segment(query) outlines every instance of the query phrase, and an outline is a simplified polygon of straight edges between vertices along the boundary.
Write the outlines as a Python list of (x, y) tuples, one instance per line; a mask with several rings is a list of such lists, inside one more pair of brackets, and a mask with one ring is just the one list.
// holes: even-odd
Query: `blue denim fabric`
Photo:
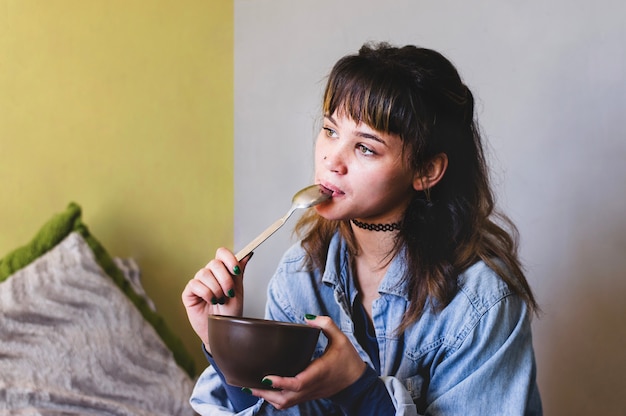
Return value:
[[(479, 261), (459, 276), (459, 291), (450, 304), (440, 312), (426, 311), (418, 321), (399, 336), (395, 332), (409, 303), (407, 288), (402, 280), (404, 265), (399, 255), (392, 262), (379, 288), (380, 296), (373, 304), (373, 322), (379, 344), (381, 376), (394, 403), (398, 415), (542, 415), (541, 402), (536, 382), (536, 368), (532, 342), (529, 312), (526, 306), (491, 269)], [(329, 315), (351, 341), (365, 362), (372, 366), (371, 360), (356, 340), (351, 313), (357, 292), (350, 273), (350, 262), (344, 242), (336, 235), (329, 248), (326, 271), (307, 272), (303, 270), (304, 250), (297, 244), (283, 256), (276, 273), (269, 283), (266, 318), (303, 323), (305, 314)], [(202, 415), (234, 415), (217, 374), (210, 366), (199, 378), (191, 398), (191, 405)], [(340, 409), (328, 400), (318, 400), (279, 412), (261, 399), (254, 406), (239, 413), (239, 415), (328, 415), (341, 414)], [(314, 354), (320, 357), (328, 341), (322, 336)]]

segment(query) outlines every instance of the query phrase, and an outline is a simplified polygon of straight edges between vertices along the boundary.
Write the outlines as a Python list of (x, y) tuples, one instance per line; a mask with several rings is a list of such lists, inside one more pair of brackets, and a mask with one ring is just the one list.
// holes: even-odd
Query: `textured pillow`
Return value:
[(0, 261), (0, 414), (34, 414), (194, 415), (188, 402), (193, 385), (193, 361), (159, 315), (150, 306), (150, 300), (144, 295), (138, 294), (103, 248), (81, 222), (79, 205), (70, 204), (65, 212), (57, 215), (44, 226), (30, 244), (16, 250)]

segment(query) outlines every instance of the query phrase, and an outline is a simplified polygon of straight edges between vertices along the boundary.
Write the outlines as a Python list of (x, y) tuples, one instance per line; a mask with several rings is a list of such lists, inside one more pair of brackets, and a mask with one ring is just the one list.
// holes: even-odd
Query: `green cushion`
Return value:
[(106, 273), (137, 308), (146, 321), (153, 327), (163, 341), (172, 352), (177, 363), (183, 369), (193, 378), (195, 374), (194, 361), (178, 337), (170, 330), (161, 316), (151, 309), (146, 299), (135, 292), (122, 272), (115, 264), (105, 249), (91, 233), (81, 219), (81, 208), (78, 204), (71, 202), (66, 210), (53, 216), (39, 231), (29, 243), (14, 250), (0, 260), (0, 282), (4, 281), (15, 272), (25, 267), (53, 248), (72, 232), (78, 232), (87, 242), (92, 251), (98, 263)]

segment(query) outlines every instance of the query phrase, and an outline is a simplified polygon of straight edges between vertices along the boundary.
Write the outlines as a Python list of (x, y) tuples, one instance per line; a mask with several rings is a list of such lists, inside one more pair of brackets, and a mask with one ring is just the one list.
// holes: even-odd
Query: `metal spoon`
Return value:
[(332, 192), (320, 185), (311, 185), (297, 192), (292, 199), (292, 204), (288, 212), (281, 218), (276, 221), (235, 255), (238, 261), (244, 258), (281, 227), (293, 213), (297, 209), (309, 208), (331, 198)]

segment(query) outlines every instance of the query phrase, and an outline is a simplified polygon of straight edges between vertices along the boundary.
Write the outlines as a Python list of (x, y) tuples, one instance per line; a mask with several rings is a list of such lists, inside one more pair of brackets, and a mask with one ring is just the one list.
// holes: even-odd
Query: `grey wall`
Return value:
[[(383, 40), (398, 44), (410, 43), (437, 49), (453, 60), (478, 100), (478, 117), (490, 145), (491, 161), (500, 207), (516, 221), (522, 236), (521, 253), (531, 282), (545, 313), (534, 322), (534, 340), (539, 368), (539, 379), (546, 415), (624, 415), (626, 384), (626, 192), (626, 6), (620, 1), (439, 1), (235, 0), (235, 246), (239, 249), (288, 209), (293, 193), (311, 182), (313, 141), (318, 129), (320, 97), (325, 77), (333, 63), (368, 40)], [(257, 250), (246, 274), (246, 315), (262, 317), (267, 283), (281, 255), (290, 243), (292, 221)]]

